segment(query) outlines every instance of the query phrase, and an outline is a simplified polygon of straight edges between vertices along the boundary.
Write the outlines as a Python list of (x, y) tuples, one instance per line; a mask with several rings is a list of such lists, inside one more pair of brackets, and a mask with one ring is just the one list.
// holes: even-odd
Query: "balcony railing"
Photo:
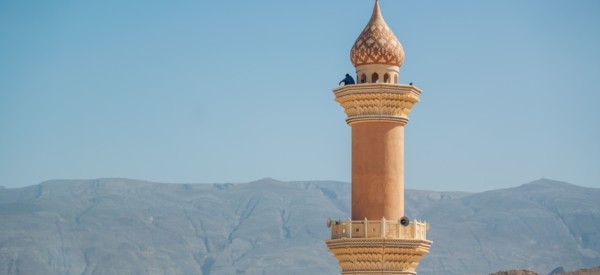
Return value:
[(401, 239), (413, 239), (426, 240), (426, 233), (429, 229), (428, 222), (413, 220), (406, 226), (402, 225), (399, 220), (385, 220), (384, 218), (380, 220), (367, 220), (353, 221), (349, 219), (345, 221), (329, 221), (328, 223), (331, 228), (331, 239), (350, 238), (378, 238)]

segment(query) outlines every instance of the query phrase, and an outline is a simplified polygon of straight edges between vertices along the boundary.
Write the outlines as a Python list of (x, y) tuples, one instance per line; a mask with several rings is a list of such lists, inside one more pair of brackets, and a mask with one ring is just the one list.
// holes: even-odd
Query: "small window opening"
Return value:
[(373, 73), (372, 76), (372, 83), (378, 83), (379, 79), (379, 77), (377, 73)]

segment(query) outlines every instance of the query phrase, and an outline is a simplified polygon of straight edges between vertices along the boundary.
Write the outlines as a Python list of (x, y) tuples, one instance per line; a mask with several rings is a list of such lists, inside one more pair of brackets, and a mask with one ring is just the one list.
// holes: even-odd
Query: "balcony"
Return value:
[(367, 220), (353, 221), (349, 219), (345, 221), (335, 221), (329, 220), (328, 223), (331, 229), (331, 240), (346, 238), (372, 238), (395, 239), (405, 239), (426, 240), (426, 233), (429, 229), (429, 224), (423, 221), (412, 220), (407, 226), (402, 225), (399, 220), (385, 220), (384, 218), (380, 220)]

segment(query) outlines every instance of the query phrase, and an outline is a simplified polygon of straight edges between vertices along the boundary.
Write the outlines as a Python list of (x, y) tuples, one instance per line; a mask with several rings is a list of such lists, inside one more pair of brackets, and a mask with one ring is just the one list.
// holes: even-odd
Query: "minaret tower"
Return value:
[(356, 69), (357, 84), (344, 86), (333, 90), (337, 102), (344, 108), (347, 115), (346, 121), (352, 129), (352, 218), (344, 221), (328, 221), (331, 231), (331, 240), (326, 241), (330, 251), (336, 256), (342, 269), (342, 274), (414, 274), (420, 260), (428, 252), (432, 242), (425, 239), (429, 227), (427, 223), (415, 220), (411, 221), (404, 217), (404, 129), (408, 121), (407, 116), (414, 104), (418, 102), (422, 90), (412, 85), (398, 84), (399, 70), (404, 61), (404, 50), (399, 41), (383, 19), (377, 0), (376, 1), (372, 16), (366, 27), (357, 39), (350, 53), (351, 60)]

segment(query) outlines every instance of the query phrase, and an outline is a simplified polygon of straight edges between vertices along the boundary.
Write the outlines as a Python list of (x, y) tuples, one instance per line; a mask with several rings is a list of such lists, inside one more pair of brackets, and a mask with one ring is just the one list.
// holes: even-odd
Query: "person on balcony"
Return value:
[(340, 81), (338, 85), (341, 85), (341, 83), (344, 83), (344, 85), (350, 85), (355, 84), (355, 82), (353, 78), (353, 77), (348, 74), (347, 73), (345, 79), (341, 80), (343, 81)]

